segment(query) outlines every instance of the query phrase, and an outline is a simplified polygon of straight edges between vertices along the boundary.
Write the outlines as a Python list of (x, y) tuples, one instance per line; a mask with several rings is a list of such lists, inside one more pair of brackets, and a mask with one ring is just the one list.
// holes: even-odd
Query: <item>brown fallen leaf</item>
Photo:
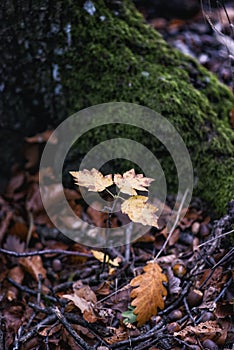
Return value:
[(10, 227), (9, 232), (11, 235), (15, 235), (16, 236), (23, 241), (26, 241), (28, 236), (29, 228), (23, 220), (20, 217), (15, 220), (14, 224)]
[(33, 256), (29, 257), (21, 258), (20, 257), (19, 262), (30, 275), (37, 281), (38, 281), (38, 275), (41, 274), (42, 278), (45, 279), (46, 277), (46, 271), (44, 267), (43, 268), (43, 263), (41, 257), (39, 256)]
[(107, 305), (111, 307), (112, 310), (116, 310), (122, 313), (123, 312), (127, 310), (130, 300), (130, 294), (131, 286), (128, 284), (122, 288), (116, 293), (109, 298), (108, 299), (106, 302)]
[(5, 242), (3, 246), (5, 250), (13, 251), (18, 253), (22, 253), (24, 251), (25, 247), (25, 242), (22, 242), (17, 236), (13, 234), (9, 234), (7, 237)]
[(88, 328), (84, 327), (80, 325), (74, 325), (73, 323), (73, 327), (75, 331), (79, 334), (81, 334), (91, 339), (94, 339), (95, 338), (94, 334), (91, 333)]
[(178, 296), (181, 291), (181, 286), (180, 288), (181, 280), (179, 278), (174, 275), (171, 267), (169, 265), (167, 268), (168, 283), (168, 287), (170, 295)]
[[(9, 271), (8, 276), (8, 277), (12, 279), (19, 284), (22, 284), (22, 282), (24, 278), (24, 272), (21, 266), (18, 266), (20, 265), (14, 267)], [(7, 299), (10, 301), (17, 299), (17, 298), (19, 291), (17, 288), (12, 285), (10, 285), (7, 291)]]
[(113, 184), (112, 178), (111, 174), (105, 176), (100, 172), (94, 168), (90, 171), (86, 169), (85, 169), (81, 171), (72, 171), (68, 172), (74, 177), (75, 184), (79, 185), (80, 186), (87, 187), (89, 191), (101, 192)]
[(178, 336), (182, 338), (183, 339), (187, 337), (195, 335), (198, 336), (200, 341), (204, 341), (206, 339), (210, 339), (216, 341), (222, 336), (223, 337), (225, 332), (225, 339), (227, 335), (227, 333), (221, 327), (218, 323), (217, 321), (205, 321), (207, 322), (202, 322), (195, 326), (190, 326), (190, 325), (178, 332), (174, 332), (174, 336)]
[(82, 313), (84, 318), (86, 321), (91, 323), (96, 322), (97, 318), (94, 311), (94, 305), (96, 304), (97, 300), (95, 293), (93, 292), (89, 286), (83, 286), (81, 281), (78, 281), (73, 284), (73, 289), (74, 293), (70, 294), (65, 294), (61, 296), (73, 302), (75, 306), (79, 308)]
[(74, 294), (84, 299), (93, 303), (94, 305), (97, 301), (97, 299), (95, 294), (91, 288), (89, 286), (80, 284), (80, 281), (78, 281), (73, 284), (73, 288)]
[(158, 209), (154, 206), (151, 204), (147, 203), (148, 197), (142, 196), (133, 196), (123, 202), (121, 206), (121, 209), (123, 213), (127, 214), (132, 221), (140, 223), (144, 225), (155, 226), (153, 227), (158, 227), (158, 226), (157, 222), (158, 218), (155, 214)]
[(126, 329), (122, 326), (118, 327), (120, 328), (113, 328), (112, 326), (111, 330), (112, 330), (114, 334), (112, 336), (104, 338), (104, 339), (108, 344), (112, 344), (128, 339), (129, 335)]
[(102, 283), (98, 286), (96, 290), (96, 294), (104, 296), (106, 296), (110, 294), (110, 287), (111, 283), (107, 281), (103, 281), (105, 282), (100, 282)]
[(232, 301), (223, 300), (225, 301), (217, 302), (215, 311), (214, 312), (215, 316), (219, 319), (223, 318), (228, 317), (234, 316), (234, 312), (233, 303)]
[(39, 334), (44, 337), (49, 336), (51, 336), (55, 334), (61, 330), (62, 325), (61, 324), (57, 324), (59, 325), (53, 327), (49, 326), (46, 327), (41, 330), (39, 328), (38, 333)]
[(135, 174), (135, 170), (131, 169), (123, 174), (123, 176), (119, 174), (115, 174), (114, 177), (114, 182), (123, 194), (124, 193), (131, 195), (137, 195), (137, 193), (135, 190), (145, 191), (149, 191), (146, 189), (154, 179), (144, 177), (143, 174)]
[(13, 217), (13, 213), (12, 211), (4, 212), (1, 209), (2, 218), (1, 218), (0, 235), (0, 244), (1, 244), (4, 238), (11, 221)]
[[(83, 350), (84, 348), (78, 345), (74, 338), (72, 337), (68, 331), (64, 328), (62, 332), (62, 340), (65, 345), (67, 349), (72, 350)], [(75, 329), (77, 327), (74, 327), (74, 331)], [(59, 348), (61, 349), (60, 345)]]
[(168, 280), (165, 274), (163, 274), (160, 266), (155, 262), (151, 260), (144, 268), (144, 273), (132, 279), (130, 283), (131, 287), (138, 287), (131, 291), (131, 298), (134, 298), (130, 305), (135, 306), (134, 312), (137, 316), (138, 326), (145, 324), (151, 317), (157, 315), (157, 308), (164, 309), (164, 301), (163, 297), (167, 295), (167, 291), (162, 282), (167, 282)]

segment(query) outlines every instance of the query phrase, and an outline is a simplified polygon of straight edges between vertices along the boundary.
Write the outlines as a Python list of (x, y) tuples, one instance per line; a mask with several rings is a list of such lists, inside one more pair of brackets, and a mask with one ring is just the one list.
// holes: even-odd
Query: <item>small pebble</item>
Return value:
[(167, 328), (168, 333), (174, 334), (172, 333), (176, 332), (180, 331), (181, 327), (180, 326), (177, 322), (173, 322), (169, 324), (168, 324), (166, 328)]
[(201, 236), (201, 237), (205, 237), (209, 235), (210, 234), (210, 230), (207, 224), (203, 223), (202, 222), (200, 226), (200, 230), (199, 232)]
[(205, 339), (207, 340), (204, 340), (202, 344), (204, 348), (204, 349), (213, 350), (218, 350), (218, 346), (211, 340), (209, 339)]
[(199, 232), (200, 228), (200, 223), (199, 222), (195, 222), (192, 224), (192, 228), (191, 229), (193, 234), (195, 234), (195, 235)]
[(187, 301), (190, 308), (195, 307), (201, 304), (201, 303), (203, 299), (203, 294), (200, 290), (194, 289), (195, 290), (190, 290), (190, 291), (187, 297)]
[(208, 62), (209, 58), (207, 54), (201, 54), (199, 57), (199, 62), (202, 64), (206, 64), (204, 63)]
[(188, 246), (191, 245), (192, 245), (193, 241), (193, 235), (191, 233), (185, 232), (181, 232), (180, 234), (179, 241), (184, 244)]
[(53, 270), (56, 272), (58, 272), (62, 270), (62, 264), (60, 260), (58, 259), (54, 259), (52, 263)]
[(43, 249), (43, 245), (39, 242), (37, 242), (34, 247), (35, 247), (35, 250), (42, 250)]
[(215, 318), (213, 313), (209, 312), (205, 312), (202, 316), (200, 322), (205, 322), (210, 320), (214, 320), (214, 318)]
[(173, 310), (168, 316), (169, 320), (172, 321), (176, 321), (182, 318), (183, 314), (182, 314), (181, 310), (176, 309), (178, 310)]

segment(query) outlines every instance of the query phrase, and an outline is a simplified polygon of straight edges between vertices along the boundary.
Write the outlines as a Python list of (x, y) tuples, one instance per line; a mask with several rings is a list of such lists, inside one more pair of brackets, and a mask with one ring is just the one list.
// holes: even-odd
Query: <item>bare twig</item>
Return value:
[(128, 262), (130, 259), (130, 247), (131, 237), (133, 229), (134, 225), (133, 227), (133, 222), (131, 222), (127, 227), (126, 231), (125, 244), (126, 244), (125, 247), (125, 260)]
[(177, 299), (173, 303), (163, 310), (158, 312), (158, 315), (165, 315), (169, 313), (173, 310), (176, 309), (187, 294), (189, 291), (190, 287), (192, 284), (192, 282), (190, 280), (183, 288), (181, 293)]
[[(107, 343), (97, 334), (97, 328), (95, 324), (90, 323), (86, 321), (80, 316), (76, 314), (72, 313), (68, 312), (70, 313), (65, 313), (64, 315), (69, 322), (73, 323), (78, 324), (86, 328), (88, 328), (89, 332), (93, 334), (98, 340), (102, 342), (102, 344), (106, 345), (107, 347)], [(28, 306), (34, 309), (36, 313), (40, 312), (45, 314), (48, 315), (52, 314), (55, 311), (50, 307), (45, 308), (33, 303), (30, 302), (29, 301)], [(111, 335), (110, 334), (107, 330), (108, 329), (104, 326), (102, 330), (105, 334), (107, 336)], [(101, 325), (100, 328), (101, 330)]]
[(38, 283), (37, 298), (37, 304), (40, 305), (41, 299), (42, 282), (42, 275), (40, 274), (38, 274)]
[(66, 318), (61, 312), (58, 307), (54, 307), (54, 312), (59, 321), (60, 321), (68, 332), (73, 338), (75, 341), (82, 349), (87, 350), (91, 350), (94, 348), (90, 346), (75, 332), (75, 331), (71, 325), (67, 320)]
[(60, 284), (53, 287), (53, 293), (55, 293), (63, 291), (68, 289), (71, 288), (74, 282), (70, 281), (66, 282)]
[(187, 314), (188, 312), (189, 317), (191, 320), (193, 324), (194, 326), (195, 324), (195, 320), (191, 313), (191, 312), (188, 305), (186, 297), (184, 297), (183, 301)]
[(38, 255), (53, 254), (58, 254), (71, 255), (84, 257), (91, 258), (94, 256), (92, 254), (88, 254), (75, 251), (71, 251), (56, 249), (48, 249), (39, 251), (35, 251), (19, 253), (14, 251), (10, 251), (2, 248), (0, 248), (0, 253), (4, 254), (5, 255), (13, 256), (18, 258), (23, 257), (34, 256)]
[[(214, 273), (216, 268), (221, 265), (221, 263), (225, 261), (225, 259), (223, 259), (227, 256), (225, 255), (221, 260), (212, 267), (208, 276), (207, 277), (200, 286), (199, 289), (205, 288), (204, 287), (209, 280), (212, 276)], [(229, 253), (228, 252), (228, 257), (229, 257), (234, 253), (234, 249), (233, 247)], [(232, 254), (229, 254), (230, 253)]]
[(51, 314), (53, 315), (50, 315), (44, 319), (36, 325), (26, 334), (19, 339), (20, 343), (24, 343), (34, 336), (38, 331), (39, 329), (43, 328), (52, 323), (56, 322), (57, 318), (55, 314)]
[(233, 256), (231, 255), (234, 255), (234, 248), (233, 248), (223, 256), (212, 268), (213, 269), (214, 269), (221, 265)]
[(26, 246), (27, 248), (31, 239), (34, 225), (33, 215), (31, 211), (28, 212), (29, 222), (29, 226), (26, 242)]
[(0, 314), (0, 349), (5, 350), (5, 346), (4, 343), (5, 345), (4, 339), (3, 324), (3, 317), (1, 313)]
[(210, 243), (211, 242), (212, 242), (220, 238), (224, 238), (223, 237), (234, 232), (234, 230), (232, 230), (225, 233), (222, 233), (222, 234), (215, 237), (197, 246), (197, 248), (199, 248)]
[(231, 284), (233, 280), (232, 275), (227, 282), (225, 284), (222, 290), (216, 298), (215, 297), (214, 303), (216, 303), (220, 300), (227, 290), (228, 288)]
[[(18, 283), (14, 280), (9, 277), (7, 279), (10, 283), (23, 292), (27, 293), (31, 295), (37, 296), (38, 294), (38, 292), (31, 289), (25, 286), (23, 286)], [(53, 302), (58, 302), (58, 299), (54, 297), (48, 295), (42, 294), (42, 298), (44, 298)], [(64, 304), (66, 303), (62, 300), (59, 301)]]
[(181, 211), (182, 211), (185, 200), (187, 196), (189, 190), (187, 188), (183, 196), (178, 210), (177, 213), (174, 223), (169, 233), (167, 238), (162, 247), (154, 259), (156, 261), (161, 254), (165, 249), (175, 229), (180, 218)]
[(19, 350), (20, 348), (20, 346), (19, 341), (23, 330), (23, 326), (21, 325), (18, 330), (16, 334), (15, 335), (13, 347), (13, 350)]

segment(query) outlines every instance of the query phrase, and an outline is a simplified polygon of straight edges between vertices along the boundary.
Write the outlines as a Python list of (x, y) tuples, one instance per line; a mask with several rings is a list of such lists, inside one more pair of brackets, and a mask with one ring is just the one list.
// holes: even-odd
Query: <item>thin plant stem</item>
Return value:
[(223, 237), (234, 232), (234, 230), (230, 230), (232, 231), (229, 231), (220, 235), (218, 235), (218, 236), (211, 239), (207, 241), (202, 243), (199, 245), (198, 244), (198, 248), (203, 247), (201, 246), (207, 245), (207, 244), (216, 240), (220, 238), (224, 238)]
[(162, 247), (154, 259), (155, 262), (161, 254), (163, 252), (167, 245), (177, 225), (180, 218), (181, 211), (182, 211), (184, 203), (188, 193), (188, 189), (186, 189), (186, 190), (181, 201), (179, 208), (177, 212), (176, 218), (172, 227), (169, 232), (168, 236)]

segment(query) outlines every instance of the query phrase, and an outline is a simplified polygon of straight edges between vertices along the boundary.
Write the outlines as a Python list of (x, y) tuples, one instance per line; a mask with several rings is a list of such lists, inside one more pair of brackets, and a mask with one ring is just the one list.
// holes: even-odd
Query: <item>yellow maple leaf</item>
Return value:
[(123, 176), (119, 174), (115, 174), (114, 177), (114, 182), (121, 192), (131, 195), (137, 195), (137, 192), (134, 190), (149, 191), (144, 187), (148, 187), (153, 180), (154, 182), (154, 179), (144, 177), (143, 174), (135, 174), (135, 170), (131, 169), (123, 174)]
[(151, 317), (157, 314), (157, 308), (164, 309), (164, 301), (163, 296), (167, 296), (167, 291), (162, 282), (167, 282), (167, 278), (165, 274), (162, 273), (162, 270), (159, 265), (155, 262), (149, 262), (144, 268), (144, 273), (132, 279), (130, 283), (131, 287), (137, 287), (132, 290), (130, 295), (133, 300), (131, 304), (133, 306), (135, 306), (134, 312), (137, 316), (138, 326), (140, 326), (147, 322)]
[(80, 186), (87, 187), (89, 191), (101, 192), (102, 191), (113, 184), (112, 178), (111, 174), (105, 176), (100, 172), (94, 168), (90, 170), (92, 171), (85, 169), (81, 171), (70, 171), (69, 173), (74, 177), (75, 183), (76, 184)]
[(157, 221), (158, 217), (154, 213), (159, 209), (149, 203), (147, 203), (148, 197), (144, 196), (133, 196), (123, 202), (121, 206), (121, 211), (129, 216), (129, 217), (133, 222), (137, 222), (146, 225), (158, 227)]
[[(103, 252), (94, 250), (91, 250), (91, 251), (95, 258), (101, 262), (105, 262), (104, 261), (105, 254)], [(108, 255), (106, 255), (106, 260), (108, 263), (109, 264), (115, 267), (118, 267), (120, 262), (121, 262), (121, 258), (119, 257), (117, 257), (114, 259), (112, 261)]]

